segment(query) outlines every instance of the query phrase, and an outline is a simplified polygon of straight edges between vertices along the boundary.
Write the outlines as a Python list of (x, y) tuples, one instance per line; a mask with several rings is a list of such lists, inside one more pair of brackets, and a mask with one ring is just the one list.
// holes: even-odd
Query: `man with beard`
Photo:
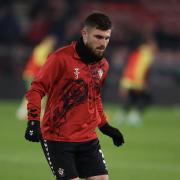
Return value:
[[(49, 56), (45, 64), (35, 78), (29, 90), (26, 95), (28, 102), (28, 122), (25, 137), (28, 140), (34, 142), (41, 142), (42, 148), (51, 169), (57, 180), (77, 180), (80, 178), (85, 178), (88, 180), (108, 180), (108, 172), (103, 155), (95, 129), (98, 127), (102, 133), (111, 137), (116, 146), (121, 146), (124, 142), (123, 136), (119, 130), (109, 125), (105, 116), (100, 95), (100, 89), (106, 77), (108, 69), (108, 63), (104, 56), (104, 52), (109, 42), (111, 34), (111, 22), (108, 16), (102, 13), (92, 13), (85, 19), (81, 33), (82, 37), (78, 41), (71, 44), (56, 51)], [(47, 94), (48, 99), (43, 119), (40, 126), (40, 104), (42, 97)]]

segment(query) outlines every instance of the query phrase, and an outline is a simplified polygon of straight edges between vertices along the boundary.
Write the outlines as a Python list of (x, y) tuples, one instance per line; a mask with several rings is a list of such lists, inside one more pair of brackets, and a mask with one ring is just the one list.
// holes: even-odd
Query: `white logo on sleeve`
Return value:
[(33, 136), (34, 133), (33, 130), (30, 130), (29, 133), (30, 136)]

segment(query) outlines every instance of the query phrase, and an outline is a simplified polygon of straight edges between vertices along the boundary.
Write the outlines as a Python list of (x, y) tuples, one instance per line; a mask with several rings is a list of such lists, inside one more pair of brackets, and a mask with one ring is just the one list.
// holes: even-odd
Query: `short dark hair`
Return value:
[(83, 24), (83, 26), (95, 27), (96, 28), (102, 30), (106, 30), (111, 29), (112, 25), (112, 23), (110, 19), (106, 14), (100, 12), (96, 12), (91, 14), (85, 19), (85, 20)]

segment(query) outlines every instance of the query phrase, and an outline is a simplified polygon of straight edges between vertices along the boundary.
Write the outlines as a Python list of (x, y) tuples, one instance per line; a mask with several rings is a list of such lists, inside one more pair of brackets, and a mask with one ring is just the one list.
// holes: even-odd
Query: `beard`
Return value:
[(78, 41), (75, 48), (76, 48), (77, 53), (83, 62), (84, 61), (86, 63), (95, 63), (100, 61), (102, 61), (100, 60), (104, 58), (104, 53), (105, 47), (103, 46), (94, 48), (93, 44), (90, 42), (88, 42), (84, 43), (82, 36)]
[(98, 59), (102, 59), (104, 56), (105, 48), (103, 46), (95, 48), (95, 49), (91, 46), (92, 45), (87, 43), (86, 46), (89, 50), (92, 55), (94, 56)]

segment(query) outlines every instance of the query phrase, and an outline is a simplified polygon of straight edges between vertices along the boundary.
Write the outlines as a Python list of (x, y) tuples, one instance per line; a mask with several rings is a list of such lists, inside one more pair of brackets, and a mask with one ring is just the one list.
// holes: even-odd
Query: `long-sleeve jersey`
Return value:
[(28, 102), (28, 120), (40, 120), (41, 102), (42, 97), (46, 94), (48, 98), (45, 111), (41, 125), (41, 131), (44, 139), (57, 141), (80, 142), (96, 139), (97, 136), (95, 131), (96, 127), (104, 125), (107, 121), (103, 109), (100, 93), (101, 87), (108, 71), (108, 61), (104, 58), (99, 62), (92, 64), (87, 64), (82, 61), (75, 50), (76, 42), (73, 42), (72, 44), (58, 50), (50, 55), (45, 64), (37, 74), (29, 90), (26, 95)]

